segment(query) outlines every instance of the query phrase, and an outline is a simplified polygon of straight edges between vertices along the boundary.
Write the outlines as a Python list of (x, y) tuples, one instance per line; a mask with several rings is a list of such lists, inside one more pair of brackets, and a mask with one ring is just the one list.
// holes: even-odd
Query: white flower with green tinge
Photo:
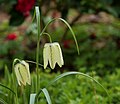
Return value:
[(55, 42), (53, 43), (47, 43), (44, 45), (43, 54), (44, 64), (44, 68), (45, 70), (48, 64), (49, 61), (49, 63), (51, 68), (54, 69), (56, 64), (57, 63), (61, 68), (63, 64), (64, 66), (64, 62), (61, 49), (59, 43)]
[(27, 63), (23, 60), (21, 61), (14, 66), (15, 74), (17, 78), (18, 83), (21, 87), (21, 84), (26, 85), (27, 82), (30, 86), (31, 84), (31, 82), (29, 68), (29, 64)]

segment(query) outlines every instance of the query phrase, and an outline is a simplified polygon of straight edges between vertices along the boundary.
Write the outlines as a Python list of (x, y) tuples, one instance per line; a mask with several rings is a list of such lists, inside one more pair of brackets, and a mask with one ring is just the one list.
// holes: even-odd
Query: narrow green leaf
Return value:
[(9, 104), (7, 102), (0, 98), (0, 104)]
[(6, 89), (10, 91), (15, 95), (16, 95), (14, 91), (10, 88), (0, 83), (0, 86), (5, 88)]
[(48, 103), (48, 104), (52, 104), (50, 96), (46, 88), (43, 88), (42, 90), (45, 96)]
[(2, 95), (6, 97), (9, 95), (0, 90), (0, 95)]
[(35, 104), (35, 98), (36, 94), (30, 94), (30, 100), (29, 104)]
[[(89, 79), (94, 81), (95, 82), (101, 87), (103, 88), (103, 89), (107, 94), (110, 99), (110, 96), (106, 89), (103, 87), (105, 86), (103, 86), (96, 80), (92, 77), (86, 74), (79, 72), (67, 72), (65, 73), (64, 73), (58, 76), (49, 83), (46, 87), (48, 87), (60, 79), (66, 76), (71, 75), (81, 75)], [(36, 96), (36, 100), (37, 99), (41, 92), (41, 89), (40, 89)], [(44, 88), (44, 90), (45, 90), (45, 89)], [(43, 90), (42, 89), (42, 91), (43, 91)], [(111, 102), (111, 101), (110, 100), (110, 102)]]
[(5, 64), (5, 75), (6, 85), (9, 85), (10, 79), (10, 73), (7, 66)]
[(35, 7), (36, 15), (37, 24), (38, 32), (38, 36), (40, 33), (40, 16), (39, 7), (37, 6)]
[(36, 13), (37, 27), (38, 33), (37, 31), (38, 39), (37, 43), (36, 56), (36, 64), (37, 62), (36, 67), (37, 81), (37, 92), (39, 87), (40, 87), (39, 84), (40, 86), (39, 81), (39, 77), (40, 79), (39, 74), (39, 65), (38, 67), (39, 61), (39, 49), (40, 45), (39, 47), (40, 34), (39, 36), (40, 32), (40, 14), (39, 7), (37, 5), (35, 8)]
[(48, 103), (48, 104), (52, 104), (51, 99), (48, 92), (46, 88), (42, 88), (44, 89), (40, 89), (40, 90), (37, 94), (35, 100), (37, 101), (38, 98), (41, 93), (42, 92), (43, 92), (45, 96)]
[(109, 95), (106, 89), (96, 80), (92, 77), (86, 74), (79, 72), (67, 72), (65, 73), (64, 73), (58, 76), (49, 83), (47, 87), (51, 85), (57, 81), (58, 80), (66, 76), (71, 75), (77, 74), (80, 75), (85, 76), (87, 78), (91, 79), (104, 89), (104, 90), (107, 94), (109, 97)]

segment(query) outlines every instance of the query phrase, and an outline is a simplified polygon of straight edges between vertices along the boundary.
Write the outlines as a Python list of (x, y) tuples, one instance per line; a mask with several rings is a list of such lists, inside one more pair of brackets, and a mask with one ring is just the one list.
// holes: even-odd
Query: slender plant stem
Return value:
[(50, 41), (50, 43), (52, 43), (52, 39), (50, 35), (51, 34), (46, 33), (42, 33), (48, 36)]
[(24, 88), (25, 90), (25, 86), (22, 85), (21, 88), (21, 90), (23, 98), (24, 104), (28, 104), (26, 97), (26, 94)]
[(38, 92), (39, 82), (40, 78), (39, 75), (39, 67), (38, 62), (39, 64), (39, 43), (37, 43), (36, 58), (36, 67), (37, 79), (37, 89), (36, 89)]
[[(25, 60), (26, 62), (34, 64), (38, 64), (36, 62), (28, 60)], [(44, 68), (44, 65), (40, 64), (39, 62), (38, 65)], [(50, 67), (46, 67), (49, 68), (50, 70)]]
[[(24, 60), (29, 63), (37, 64), (36, 62), (28, 60)], [(45, 66), (41, 64), (39, 63), (38, 63), (39, 66), (43, 67)]]
[[(70, 26), (64, 19), (60, 18), (57, 18), (53, 19), (47, 23), (45, 27), (43, 29), (40, 34), (40, 36), (44, 34), (44, 33), (47, 28), (53, 21), (60, 20), (67, 25), (71, 32), (73, 36), (76, 46), (78, 53), (79, 54), (80, 53), (79, 50), (77, 39), (76, 40), (75, 34)], [(40, 41), (40, 37), (38, 41), (39, 43)]]

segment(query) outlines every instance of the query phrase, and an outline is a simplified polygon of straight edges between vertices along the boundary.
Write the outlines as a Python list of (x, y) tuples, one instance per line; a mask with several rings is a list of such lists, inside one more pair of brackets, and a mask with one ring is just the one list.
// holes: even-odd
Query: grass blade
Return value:
[[(80, 72), (75, 72), (75, 71), (74, 72), (66, 72), (56, 77), (55, 79), (54, 79), (46, 87), (48, 87), (60, 79), (66, 76), (68, 76), (68, 75), (81, 75), (91, 80), (92, 80), (97, 83), (99, 86), (102, 87), (103, 90), (106, 92), (107, 95), (108, 95), (108, 97), (110, 98), (110, 96), (107, 90), (104, 88), (104, 86), (101, 85), (97, 80), (94, 79), (94, 78), (86, 74)], [(46, 96), (49, 98), (49, 95), (47, 93), (49, 92), (47, 92), (46, 88), (44, 88), (44, 90), (42, 89), (42, 91), (46, 92), (47, 95)], [(41, 88), (37, 94), (36, 96), (36, 100), (40, 94), (41, 92)], [(109, 100), (109, 102), (112, 102)], [(50, 102), (49, 104), (51, 104)], [(49, 99), (46, 99), (49, 100)], [(47, 95), (48, 95), (48, 96)]]
[(107, 93), (108, 97), (109, 95), (106, 89), (96, 80), (90, 76), (86, 74), (79, 72), (67, 72), (65, 73), (64, 73), (58, 76), (49, 83), (47, 87), (48, 87), (54, 83), (58, 80), (66, 76), (71, 75), (77, 75), (75, 74), (80, 75), (81, 75), (93, 80), (95, 82), (100, 86), (104, 89), (103, 90)]
[(46, 88), (43, 88), (42, 91), (44, 94), (48, 103), (48, 104), (52, 104), (51, 99), (48, 92)]
[(15, 95), (17, 94), (10, 88), (0, 83), (0, 86), (5, 88), (6, 89), (10, 91)]
[(30, 94), (30, 103), (28, 104), (35, 104), (35, 100), (36, 94)]
[(37, 31), (38, 39), (37, 43), (36, 56), (36, 64), (37, 62), (36, 67), (37, 81), (37, 90), (38, 92), (39, 84), (39, 77), (40, 79), (39, 74), (39, 65), (38, 67), (39, 61), (39, 49), (40, 43), (39, 45), (40, 35), (40, 14), (39, 7), (37, 5), (35, 8), (36, 13), (37, 27)]
[(38, 98), (41, 93), (42, 92), (43, 92), (48, 103), (48, 104), (52, 104), (50, 96), (46, 88), (42, 88), (44, 89), (40, 89), (40, 90), (37, 94), (35, 100), (36, 102)]
[(8, 103), (4, 101), (4, 100), (0, 98), (0, 104), (8, 104)]

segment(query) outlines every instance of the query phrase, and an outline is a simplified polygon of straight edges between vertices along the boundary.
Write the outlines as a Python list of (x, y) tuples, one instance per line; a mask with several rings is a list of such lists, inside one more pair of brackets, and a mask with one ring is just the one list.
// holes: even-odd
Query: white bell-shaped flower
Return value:
[(56, 64), (57, 63), (61, 68), (63, 64), (64, 66), (64, 63), (61, 49), (59, 43), (55, 42), (53, 43), (46, 43), (43, 50), (43, 54), (44, 64), (44, 68), (45, 70), (48, 64), (49, 61), (49, 63), (51, 68), (54, 69)]
[(29, 64), (27, 63), (23, 60), (21, 61), (14, 66), (15, 74), (17, 78), (18, 83), (21, 87), (21, 84), (26, 85), (27, 82), (30, 86), (31, 84), (31, 82), (29, 68)]

